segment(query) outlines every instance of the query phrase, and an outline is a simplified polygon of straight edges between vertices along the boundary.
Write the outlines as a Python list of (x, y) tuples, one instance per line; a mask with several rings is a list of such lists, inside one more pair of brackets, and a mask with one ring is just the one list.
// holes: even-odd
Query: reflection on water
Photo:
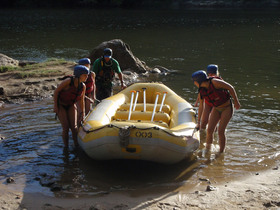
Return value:
[(104, 41), (119, 38), (129, 44), (134, 54), (150, 66), (161, 65), (176, 71), (166, 76), (155, 76), (147, 78), (148, 81), (161, 81), (192, 104), (196, 99), (198, 93), (190, 78), (194, 70), (203, 69), (210, 63), (218, 63), (222, 77), (234, 86), (241, 101), (242, 109), (236, 111), (227, 128), (227, 140), (226, 153), (218, 157), (196, 157), (192, 160), (169, 166), (145, 162), (125, 161), (109, 161), (103, 162), (90, 160), (82, 151), (63, 151), (63, 143), (61, 139), (61, 126), (54, 118), (51, 100), (21, 105), (8, 105), (0, 109), (0, 135), (5, 137), (0, 143), (0, 178), (2, 182), (10, 175), (28, 191), (43, 191), (49, 187), (59, 196), (73, 196), (108, 193), (114, 191), (125, 191), (135, 194), (143, 192), (166, 192), (189, 186), (201, 186), (199, 179), (209, 178), (212, 182), (233, 179), (274, 166), (280, 159), (279, 130), (280, 102), (279, 82), (280, 77), (279, 66), (280, 41), (279, 18), (279, 11), (211, 11), (127, 11), (117, 10), (111, 11), (75, 10), (0, 10), (0, 39), (1, 53), (20, 60), (34, 60), (41, 61), (50, 57), (65, 58), (74, 61), (87, 54), (96, 46)]
[[(184, 190), (188, 188), (205, 184), (201, 179), (210, 179), (212, 183), (234, 179), (242, 176), (275, 166), (280, 157), (278, 136), (279, 132), (275, 123), (279, 120), (279, 110), (266, 110), (260, 111), (245, 109), (238, 111), (228, 127), (228, 141), (226, 153), (217, 157), (204, 157), (198, 156), (174, 165), (165, 165), (142, 161), (122, 161), (118, 160), (110, 161), (95, 161), (86, 156), (84, 152), (71, 148), (63, 152), (63, 144), (61, 138), (61, 126), (54, 118), (51, 99), (40, 102), (20, 105), (8, 105), (1, 110), (0, 116), (2, 120), (0, 124), (1, 134), (5, 139), (0, 142), (0, 179), (3, 183), (7, 177), (12, 176), (17, 182), (22, 184), (26, 191), (43, 191), (50, 188), (56, 196), (71, 197), (106, 194), (116, 191), (128, 192), (133, 195), (141, 195), (154, 192), (168, 192), (179, 189)], [(267, 118), (267, 124), (261, 123)]]

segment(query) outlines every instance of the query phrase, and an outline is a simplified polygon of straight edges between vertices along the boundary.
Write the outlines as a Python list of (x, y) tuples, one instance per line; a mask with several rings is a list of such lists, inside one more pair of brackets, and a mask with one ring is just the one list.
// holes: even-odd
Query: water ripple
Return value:
[(6, 138), (0, 142), (0, 180), (8, 176), (21, 177), (25, 175), (30, 188), (38, 185), (38, 179), (44, 182), (53, 181), (62, 186), (64, 195), (100, 194), (114, 190), (119, 186), (118, 190), (136, 190), (152, 188), (160, 189), (174, 187), (187, 184), (196, 185), (199, 177), (211, 177), (215, 180), (220, 180), (226, 177), (238, 177), (249, 172), (261, 170), (273, 165), (280, 160), (279, 130), (278, 126), (280, 111), (273, 109), (243, 109), (236, 111), (227, 129), (227, 142), (226, 153), (219, 158), (210, 160), (200, 158), (196, 160), (168, 167), (151, 163), (118, 162), (114, 161), (103, 163), (89, 159), (84, 153), (76, 152), (71, 148), (67, 151), (63, 151), (63, 143), (61, 139), (61, 126), (54, 118), (51, 99), (36, 103), (7, 107), (0, 115), (5, 121), (0, 124), (1, 132)]

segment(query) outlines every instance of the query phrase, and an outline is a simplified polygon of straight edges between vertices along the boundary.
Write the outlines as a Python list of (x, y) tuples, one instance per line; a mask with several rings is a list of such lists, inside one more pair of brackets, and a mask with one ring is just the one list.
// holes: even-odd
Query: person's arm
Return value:
[(122, 89), (126, 88), (126, 86), (123, 81), (123, 74), (122, 73), (118, 73), (118, 77), (119, 77), (121, 83), (121, 87)]
[(60, 92), (61, 91), (66, 88), (66, 87), (70, 85), (70, 83), (71, 79), (69, 78), (67, 79), (66, 79), (63, 81), (61, 83), (56, 89), (54, 92), (54, 111), (57, 115), (58, 111), (58, 96)]
[(91, 74), (93, 81), (93, 90), (92, 95), (94, 102), (96, 99), (96, 91), (95, 78), (95, 73), (93, 72), (91, 72)]
[(85, 115), (85, 102), (84, 104), (85, 98), (86, 86), (83, 82), (82, 85), (83, 83), (83, 89), (80, 102), (81, 111), (80, 116), (82, 119), (79, 121), (82, 121), (84, 119)]
[(237, 96), (236, 92), (234, 88), (231, 84), (228, 83), (223, 80), (215, 79), (213, 79), (212, 82), (215, 88), (218, 89), (224, 89), (228, 90), (234, 101), (234, 105), (235, 109), (239, 109), (241, 106)]
[(125, 86), (123, 79), (123, 75), (119, 64), (117, 60), (113, 59), (112, 58), (114, 69), (114, 70), (118, 75), (119, 79), (121, 83), (121, 87), (122, 89), (126, 88), (126, 84)]
[(198, 94), (196, 101), (194, 105), (194, 107), (198, 107), (199, 101), (199, 96)]
[(196, 127), (199, 131), (200, 127), (200, 122), (203, 110), (204, 104), (204, 98), (203, 100), (200, 96), (200, 92), (198, 95), (199, 105), (198, 112), (197, 123)]

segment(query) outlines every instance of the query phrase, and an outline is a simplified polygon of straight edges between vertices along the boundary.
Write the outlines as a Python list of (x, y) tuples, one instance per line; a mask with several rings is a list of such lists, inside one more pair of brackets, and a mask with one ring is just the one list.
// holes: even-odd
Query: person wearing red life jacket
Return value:
[[(95, 77), (95, 73), (92, 71), (90, 71), (90, 72), (87, 79), (85, 83), (86, 87), (85, 100), (85, 115), (87, 115), (91, 108), (91, 104), (96, 100), (96, 94)], [(79, 65), (83, 65), (90, 69), (91, 62), (89, 58), (81, 58), (78, 63)]]
[(69, 129), (71, 129), (73, 140), (76, 147), (78, 146), (77, 135), (78, 128), (77, 123), (77, 110), (76, 101), (80, 101), (81, 112), (79, 116), (83, 117), (85, 116), (84, 99), (86, 88), (84, 83), (87, 79), (90, 70), (86, 67), (81, 65), (74, 66), (74, 76), (69, 77), (62, 81), (60, 85), (56, 89), (54, 92), (54, 111), (57, 115), (59, 119), (62, 126), (62, 136), (65, 148), (68, 148), (69, 140)]
[[(200, 125), (200, 130), (206, 129), (206, 125), (208, 124), (209, 115), (212, 109), (213, 105), (207, 101), (205, 101), (203, 111), (201, 118)], [(220, 76), (218, 69), (218, 65), (214, 64), (209, 64), (207, 67), (206, 74), (207, 72), (208, 77), (220, 79), (223, 79)], [(197, 107), (198, 107), (199, 101), (199, 94), (196, 101), (196, 102), (194, 106)]]
[(219, 122), (218, 132), (219, 138), (220, 153), (224, 152), (226, 141), (225, 131), (228, 124), (233, 115), (233, 107), (231, 97), (233, 98), (234, 104), (235, 109), (239, 109), (241, 105), (240, 104), (235, 90), (233, 86), (223, 80), (216, 78), (208, 77), (205, 71), (200, 70), (193, 73), (192, 76), (194, 83), (199, 89), (199, 95), (200, 99), (198, 113), (198, 121), (197, 128), (200, 129), (200, 120), (202, 116), (203, 108), (206, 101), (213, 106), (209, 118), (206, 137), (206, 150), (210, 150), (213, 140), (213, 135), (216, 127)]

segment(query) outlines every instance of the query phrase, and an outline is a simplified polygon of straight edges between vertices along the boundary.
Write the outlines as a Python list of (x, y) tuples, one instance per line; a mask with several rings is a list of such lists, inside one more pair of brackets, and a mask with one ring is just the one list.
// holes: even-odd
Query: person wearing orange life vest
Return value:
[(225, 131), (228, 124), (233, 114), (233, 108), (231, 98), (232, 97), (234, 101), (234, 105), (235, 109), (239, 109), (241, 105), (240, 104), (235, 90), (233, 86), (221, 79), (208, 77), (205, 71), (201, 70), (192, 73), (192, 77), (195, 86), (199, 87), (199, 93), (200, 99), (198, 113), (198, 121), (197, 128), (200, 129), (200, 121), (202, 114), (204, 103), (206, 101), (213, 105), (209, 118), (206, 137), (206, 150), (210, 150), (213, 140), (213, 135), (216, 127), (219, 122), (218, 132), (219, 138), (220, 153), (224, 152), (226, 141)]
[[(85, 101), (85, 115), (87, 115), (90, 110), (91, 106), (91, 103), (95, 103), (94, 102), (96, 98), (95, 93), (96, 95), (95, 77), (95, 73), (91, 71), (90, 72), (87, 79), (85, 83), (86, 87), (86, 91), (85, 96), (86, 96)], [(78, 63), (79, 65), (83, 65), (90, 69), (91, 62), (89, 58), (81, 58)]]
[(123, 81), (123, 77), (118, 61), (111, 57), (113, 53), (111, 48), (105, 48), (103, 52), (103, 56), (100, 58), (96, 59), (93, 65), (93, 71), (95, 72), (96, 76), (95, 82), (96, 86), (96, 97), (98, 100), (102, 100), (113, 95), (113, 80), (116, 72), (118, 75), (119, 79), (121, 83), (121, 87), (123, 90), (126, 86)]
[(62, 136), (65, 148), (68, 148), (69, 140), (69, 129), (71, 129), (74, 145), (78, 147), (77, 134), (78, 130), (77, 121), (77, 110), (76, 101), (80, 101), (81, 112), (79, 116), (83, 117), (85, 116), (84, 99), (86, 88), (84, 83), (87, 79), (89, 73), (89, 69), (87, 67), (80, 65), (74, 67), (74, 76), (69, 77), (62, 81), (60, 85), (56, 89), (54, 92), (54, 111), (57, 115), (59, 119), (62, 126)]

